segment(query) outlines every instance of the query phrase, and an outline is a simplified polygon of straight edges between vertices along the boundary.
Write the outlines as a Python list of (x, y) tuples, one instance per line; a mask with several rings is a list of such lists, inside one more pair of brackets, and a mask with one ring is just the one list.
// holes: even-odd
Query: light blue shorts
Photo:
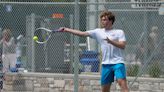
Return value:
[(101, 85), (112, 84), (110, 83), (114, 82), (114, 78), (116, 78), (116, 80), (119, 79), (125, 79), (126, 78), (126, 74), (125, 65), (122, 63), (118, 64), (106, 64), (108, 65), (102, 64), (101, 79)]

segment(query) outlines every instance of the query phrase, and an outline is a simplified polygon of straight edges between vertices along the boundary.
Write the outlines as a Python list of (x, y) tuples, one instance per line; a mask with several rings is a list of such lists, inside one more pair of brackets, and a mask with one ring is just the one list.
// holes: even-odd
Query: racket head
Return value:
[(52, 31), (49, 29), (41, 27), (42, 28), (37, 28), (34, 33), (34, 36), (38, 38), (35, 40), (33, 40), (37, 43), (41, 44), (48, 43), (46, 42), (50, 39)]

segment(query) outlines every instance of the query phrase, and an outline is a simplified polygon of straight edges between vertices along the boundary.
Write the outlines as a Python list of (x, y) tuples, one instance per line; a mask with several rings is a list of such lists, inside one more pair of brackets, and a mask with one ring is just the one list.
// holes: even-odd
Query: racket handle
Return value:
[(52, 31), (52, 33), (61, 32), (65, 31), (64, 30), (64, 28), (58, 28), (60, 29), (56, 29)]
[(52, 33), (60, 32), (58, 29), (56, 30), (52, 30)]

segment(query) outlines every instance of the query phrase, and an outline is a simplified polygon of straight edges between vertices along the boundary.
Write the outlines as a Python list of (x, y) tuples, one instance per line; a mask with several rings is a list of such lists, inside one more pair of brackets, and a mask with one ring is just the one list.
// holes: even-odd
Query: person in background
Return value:
[(4, 73), (7, 72), (11, 71), (12, 69), (16, 69), (16, 46), (14, 37), (12, 37), (11, 30), (7, 28), (8, 29), (4, 29), (2, 35), (2, 40), (0, 42), (2, 45), (2, 57), (3, 67), (3, 71)]
[(84, 31), (62, 27), (58, 30), (65, 32), (71, 33), (79, 36), (83, 36), (87, 37), (88, 36), (95, 39), (101, 45), (102, 57), (102, 61), (101, 78), (102, 92), (110, 92), (110, 87), (111, 89), (112, 82), (114, 82), (114, 79), (115, 77), (121, 89), (121, 92), (129, 92), (127, 85), (126, 78), (126, 72), (123, 55), (122, 53), (125, 48), (126, 44), (126, 40), (125, 35), (123, 30), (113, 28), (113, 25), (115, 21), (115, 16), (112, 12), (108, 11), (103, 11), (100, 16), (100, 20), (102, 28), (97, 28), (92, 30)]
[(149, 45), (148, 46), (148, 55), (151, 55), (155, 48), (157, 47), (159, 34), (158, 33), (158, 27), (157, 26), (153, 26), (151, 29), (151, 31), (149, 35), (148, 42), (149, 43), (151, 44)]
[(151, 31), (146, 40), (148, 41), (146, 42), (150, 44), (146, 46), (145, 45), (145, 38), (143, 38), (147, 35), (144, 33), (142, 33), (142, 38), (140, 39), (138, 45), (137, 43), (136, 55), (135, 60), (138, 61), (138, 58), (143, 66), (144, 62), (145, 64), (144, 59), (144, 58), (147, 50), (147, 55), (148, 57), (152, 55), (155, 51), (154, 51), (157, 46), (157, 45), (159, 42), (158, 43), (159, 37), (158, 39), (159, 36), (158, 31), (158, 27), (157, 26), (153, 26), (151, 29)]

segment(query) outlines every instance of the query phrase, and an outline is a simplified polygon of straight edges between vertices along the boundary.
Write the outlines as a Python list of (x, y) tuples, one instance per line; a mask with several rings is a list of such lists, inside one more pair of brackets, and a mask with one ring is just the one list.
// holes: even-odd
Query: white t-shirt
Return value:
[(113, 64), (124, 63), (123, 55), (122, 52), (123, 50), (119, 48), (114, 46), (111, 44), (107, 43), (106, 39), (105, 41), (104, 39), (108, 37), (110, 39), (116, 41), (126, 41), (125, 35), (123, 31), (124, 30), (116, 29), (106, 30), (103, 28), (97, 28), (97, 29), (86, 31), (89, 33), (90, 37), (94, 39), (101, 45), (102, 55), (102, 64)]
[(16, 49), (15, 50), (16, 46), (15, 48), (16, 44), (15, 46), (15, 41), (14, 37), (11, 37), (9, 41), (8, 42), (7, 41), (5, 45), (2, 41), (3, 47), (3, 53), (2, 54), (15, 53)]

